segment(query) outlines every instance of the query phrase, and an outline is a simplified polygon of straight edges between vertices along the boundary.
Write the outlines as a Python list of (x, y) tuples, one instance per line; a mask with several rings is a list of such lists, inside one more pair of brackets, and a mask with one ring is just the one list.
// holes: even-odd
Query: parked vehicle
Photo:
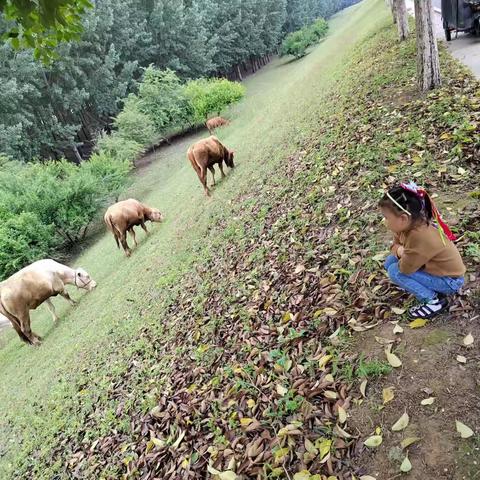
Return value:
[(480, 35), (480, 0), (442, 0), (441, 5), (443, 24), (446, 40), (451, 41), (452, 32), (468, 32)]

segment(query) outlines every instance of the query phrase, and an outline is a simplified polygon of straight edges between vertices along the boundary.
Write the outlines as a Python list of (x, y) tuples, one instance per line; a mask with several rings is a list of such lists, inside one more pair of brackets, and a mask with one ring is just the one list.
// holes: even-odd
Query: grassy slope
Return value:
[[(375, 198), (384, 178), (394, 174), (432, 178), (434, 186), (453, 195), (472, 188), (478, 171), (466, 159), (445, 163), (453, 147), (469, 132), (453, 128), (468, 118), (472, 105), (458, 102), (464, 92), (470, 98), (469, 82), (448, 86), (443, 93), (424, 102), (412, 102), (414, 63), (413, 44), (396, 47), (391, 29), (385, 29), (389, 13), (379, 9), (382, 2), (370, 0), (333, 20), (330, 37), (309, 56), (296, 63), (276, 62), (248, 81), (249, 96), (236, 113), (237, 121), (221, 135), (237, 152), (238, 168), (216, 191), (211, 201), (202, 198), (200, 184), (183, 160), (188, 141), (161, 152), (165, 158), (142, 173), (134, 189), (137, 196), (161, 207), (168, 218), (127, 262), (114, 250), (111, 238), (103, 239), (78, 261), (96, 276), (101, 286), (54, 329), (46, 319), (39, 319), (35, 328), (46, 336), (45, 345), (37, 351), (21, 347), (11, 334), (1, 352), (2, 385), (20, 384), (20, 388), (2, 390), (0, 400), (5, 437), (13, 440), (0, 468), (3, 477), (51, 478), (65, 469), (65, 460), (85, 478), (118, 477), (120, 472), (153, 471), (158, 478), (204, 478), (208, 456), (218, 469), (234, 468), (248, 477), (284, 477), (283, 463), (291, 475), (300, 469), (346, 476), (348, 471), (374, 473), (358, 469), (349, 459), (360, 448), (356, 441), (344, 442), (335, 427), (336, 402), (325, 398), (326, 389), (341, 398), (346, 410), (355, 398), (348, 385), (359, 375), (375, 376), (390, 371), (382, 358), (361, 362), (344, 329), (335, 340), (323, 338), (353, 317), (361, 322), (391, 318), (387, 298), (395, 292), (385, 282), (372, 255), (385, 247), (376, 234)], [(304, 439), (334, 441), (330, 458), (323, 466), (306, 455)], [(147, 440), (151, 434), (171, 445), (182, 431), (188, 431), (180, 448), (155, 446)], [(288, 440), (279, 429), (294, 421), (304, 435)], [(463, 199), (463, 227), (471, 230), (473, 216), (467, 197)], [(260, 419), (261, 429), (242, 427), (239, 417)], [(239, 439), (233, 468), (227, 446), (234, 437)], [(318, 360), (327, 352), (333, 356), (324, 373), (318, 370)], [(455, 179), (458, 164), (469, 169), (472, 178)], [(146, 414), (159, 403), (167, 418)], [(459, 75), (456, 67), (447, 61), (447, 76)], [(453, 131), (452, 137), (437, 141), (441, 130)], [(253, 450), (260, 455), (258, 463), (245, 460)], [(351, 48), (360, 39), (364, 45), (352, 55)], [(11, 431), (21, 432), (18, 446)], [(388, 469), (378, 463), (381, 479)], [(363, 414), (368, 425), (374, 410)], [(448, 103), (451, 94), (457, 95), (455, 106)], [(195, 411), (179, 414), (181, 407)], [(479, 420), (474, 411), (470, 421)], [(325, 374), (335, 376), (333, 384)]]
[[(381, 18), (371, 21), (372, 2), (367, 2), (355, 16), (350, 12), (340, 16), (332, 22), (332, 35), (306, 59), (291, 64), (278, 60), (246, 82), (249, 97), (236, 109), (234, 125), (220, 134), (227, 145), (236, 149), (238, 168), (216, 191), (211, 200), (203, 198), (198, 180), (185, 160), (185, 151), (194, 138), (188, 138), (161, 152), (159, 161), (141, 174), (131, 194), (161, 209), (167, 219), (164, 225), (154, 227), (154, 233), (128, 261), (114, 247), (113, 240), (106, 235), (76, 261), (89, 271), (99, 284), (97, 291), (82, 300), (78, 308), (70, 310), (59, 300), (55, 301), (64, 319), (53, 327), (47, 314), (41, 309), (33, 314), (34, 330), (45, 338), (42, 348), (32, 349), (20, 344), (12, 331), (4, 336), (0, 353), (1, 379), (0, 401), (2, 429), (12, 420), (14, 427), (37, 427), (44, 430), (44, 415), (48, 415), (50, 403), (59, 403), (63, 395), (70, 393), (68, 382), (79, 377), (82, 368), (96, 365), (100, 377), (115, 366), (101, 361), (112, 342), (122, 336), (133, 336), (144, 320), (140, 314), (143, 307), (162, 293), (161, 284), (167, 279), (176, 277), (181, 269), (188, 269), (192, 256), (190, 245), (202, 237), (212, 223), (228, 211), (231, 200), (257, 182), (300, 143), (303, 131), (308, 131), (308, 112), (316, 113), (319, 107), (318, 100), (331, 81), (332, 71), (339, 68), (342, 58), (357, 39), (374, 30)], [(14, 455), (19, 452), (19, 446), (13, 443), (11, 435), (3, 434), (0, 446)], [(2, 458), (1, 468), (7, 468), (11, 457)], [(158, 321), (162, 321), (161, 312), (156, 312)]]

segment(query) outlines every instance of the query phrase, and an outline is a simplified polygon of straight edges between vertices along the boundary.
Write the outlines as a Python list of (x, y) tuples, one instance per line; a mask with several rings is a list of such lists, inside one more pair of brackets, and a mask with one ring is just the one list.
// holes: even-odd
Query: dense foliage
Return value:
[(79, 166), (64, 160), (55, 162), (22, 164), (18, 162), (3, 162), (0, 166), (0, 280), (5, 278), (32, 261), (52, 255), (62, 246), (70, 246), (84, 238), (88, 227), (106, 200), (117, 196), (119, 192), (125, 188), (128, 178), (131, 162), (115, 155), (112, 150), (95, 153), (88, 162), (84, 162)]
[(111, 135), (102, 135), (100, 142), (101, 146), (114, 140), (108, 139), (117, 136), (145, 147), (156, 143), (169, 134), (185, 130), (195, 125), (203, 123), (211, 113), (219, 114), (227, 106), (240, 100), (245, 95), (245, 89), (241, 84), (224, 79), (213, 78), (207, 79), (203, 78), (183, 82), (170, 68), (162, 71), (150, 65), (145, 71), (143, 79), (139, 85), (137, 94), (130, 94), (126, 100), (124, 107), (113, 121), (116, 131)]
[[(83, 32), (80, 40), (63, 43), (56, 50), (59, 59), (48, 65), (36, 61), (31, 50), (16, 51), (10, 42), (0, 44), (0, 151), (18, 160), (30, 161), (36, 157), (58, 159), (66, 155), (71, 160), (78, 161), (90, 152), (92, 142), (120, 111), (128, 94), (136, 91), (136, 82), (151, 63), (160, 71), (172, 70), (183, 80), (214, 76), (240, 79), (244, 74), (256, 69), (264, 63), (268, 54), (275, 52), (285, 34), (300, 28), (321, 16), (326, 17), (355, 0), (153, 0), (146, 2), (139, 0), (103, 0), (95, 3), (95, 9), (87, 9), (82, 18)], [(156, 128), (162, 130), (163, 115), (157, 99), (154, 105), (137, 105), (131, 109), (145, 112), (145, 108), (155, 108), (159, 114), (156, 118)], [(13, 24), (0, 16), (0, 33), (9, 32)], [(139, 96), (147, 96), (150, 85), (147, 81)], [(64, 1), (55, 3), (75, 4), (81, 3)], [(16, 4), (33, 3), (8, 1)]]
[(320, 18), (312, 24), (308, 25), (297, 31), (287, 35), (282, 44), (280, 50), (280, 55), (292, 55), (298, 58), (303, 57), (307, 52), (308, 47), (312, 46), (325, 36), (328, 30), (328, 23), (322, 18)]
[(229, 105), (238, 101), (244, 96), (245, 88), (240, 84), (236, 82), (232, 82), (225, 79), (201, 79), (190, 81), (186, 86), (185, 91), (191, 105), (194, 122), (201, 122), (206, 120), (211, 113), (215, 113), (219, 115), (222, 110)]
[(1, 0), (0, 5), (0, 10), (11, 23), (6, 33), (5, 37), (10, 39), (12, 45), (16, 48), (33, 48), (35, 58), (48, 61), (55, 57), (54, 47), (60, 42), (79, 38), (82, 27), (82, 21), (81, 16), (87, 9), (93, 7), (89, 0), (53, 0), (45, 1), (23, 0)]

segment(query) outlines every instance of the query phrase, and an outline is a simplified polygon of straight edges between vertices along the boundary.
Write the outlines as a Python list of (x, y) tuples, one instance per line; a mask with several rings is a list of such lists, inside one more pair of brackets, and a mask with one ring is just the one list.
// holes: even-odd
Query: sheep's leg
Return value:
[(67, 291), (64, 289), (63, 291), (59, 292), (60, 295), (67, 300), (70, 304), (70, 305), (74, 306), (78, 304), (78, 302), (72, 299)]
[(221, 162), (223, 161), (219, 162), (219, 168), (223, 179), (224, 177), (225, 179), (225, 174), (223, 168), (223, 162)]
[(45, 303), (52, 316), (53, 321), (56, 322), (60, 319), (56, 313), (55, 308), (53, 304), (50, 299), (46, 299)]
[(128, 231), (132, 237), (134, 241), (135, 246), (138, 246), (138, 244), (136, 239), (136, 235), (133, 227), (128, 230)]
[(142, 218), (140, 225), (143, 230), (144, 230), (147, 235), (148, 235), (149, 232), (148, 231), (144, 220)]
[(206, 196), (210, 196), (210, 192), (207, 185), (207, 172), (205, 167), (201, 166), (200, 167), (199, 177), (202, 184), (203, 185)]
[(216, 182), (215, 184), (215, 170), (213, 166), (214, 165), (208, 167), (208, 168), (212, 175), (213, 180), (212, 187), (215, 186)]
[(131, 251), (128, 245), (126, 237), (126, 231), (121, 233), (120, 241), (126, 255), (128, 258), (131, 254)]
[(28, 308), (23, 311), (17, 317), (20, 323), (20, 327), (24, 335), (32, 345), (40, 345), (41, 341), (41, 337), (32, 332), (31, 327), (31, 322)]
[(12, 325), (14, 329), (17, 333), (22, 341), (29, 344), (31, 343), (29, 339), (25, 335), (22, 331), (18, 323), (11, 321)]

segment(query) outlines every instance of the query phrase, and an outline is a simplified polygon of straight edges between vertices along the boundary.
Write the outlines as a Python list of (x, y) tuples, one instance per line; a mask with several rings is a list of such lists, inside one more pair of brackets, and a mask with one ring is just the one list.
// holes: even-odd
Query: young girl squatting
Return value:
[(385, 262), (385, 267), (391, 280), (402, 289), (414, 295), (420, 303), (409, 310), (410, 317), (427, 319), (438, 315), (448, 307), (447, 296), (457, 293), (464, 284), (465, 267), (456, 246), (451, 242), (456, 238), (442, 220), (433, 202), (425, 190), (412, 183), (399, 185), (386, 192), (379, 204), (387, 226), (394, 234), (391, 252)]

